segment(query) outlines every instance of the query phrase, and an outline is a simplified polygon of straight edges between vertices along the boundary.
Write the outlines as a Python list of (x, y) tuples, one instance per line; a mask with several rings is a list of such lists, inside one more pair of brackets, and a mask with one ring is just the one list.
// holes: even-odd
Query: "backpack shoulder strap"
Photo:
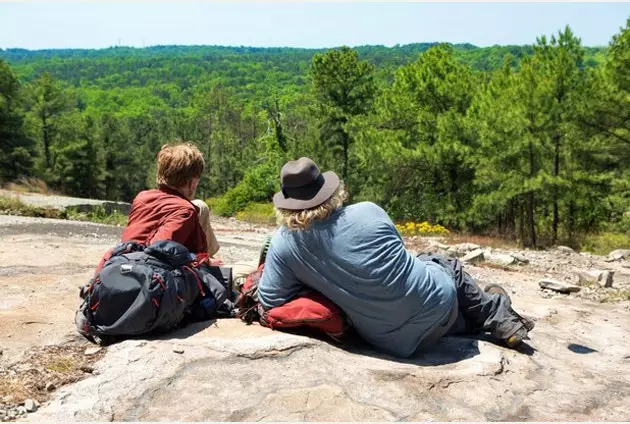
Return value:
[(139, 243), (135, 241), (129, 241), (125, 242), (121, 242), (111, 250), (110, 257), (119, 256), (123, 254), (140, 251), (144, 251), (146, 247), (144, 244)]

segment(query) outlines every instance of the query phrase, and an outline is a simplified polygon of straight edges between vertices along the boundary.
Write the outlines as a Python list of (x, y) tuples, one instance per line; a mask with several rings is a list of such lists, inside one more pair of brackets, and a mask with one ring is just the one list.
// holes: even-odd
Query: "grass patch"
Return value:
[(597, 255), (607, 256), (611, 251), (618, 249), (630, 249), (630, 235), (622, 233), (618, 233), (604, 232), (604, 233), (585, 235), (581, 245), (581, 249)]
[(276, 221), (273, 204), (269, 203), (250, 203), (241, 211), (236, 213), (236, 218), (239, 220), (254, 224), (274, 225)]
[(47, 370), (52, 372), (59, 373), (68, 373), (72, 372), (75, 368), (75, 360), (69, 357), (59, 357), (53, 359), (46, 367)]
[(86, 221), (109, 225), (126, 226), (128, 222), (128, 216), (116, 210), (115, 210), (108, 214), (103, 206), (95, 206), (90, 212), (81, 212), (74, 208), (68, 208), (67, 213), (68, 219), (80, 221)]
[(63, 210), (31, 206), (24, 203), (18, 197), (8, 196), (0, 196), (0, 214), (19, 216), (47, 218), (86, 221), (110, 225), (126, 226), (128, 219), (126, 215), (118, 211), (107, 213), (104, 207), (100, 206), (96, 206), (89, 212), (80, 212), (75, 208), (70, 208)]
[(54, 218), (59, 219), (67, 219), (67, 212), (58, 209), (37, 207), (24, 204), (18, 197), (0, 196), (0, 213), (7, 215), (14, 215), (32, 217)]
[(615, 291), (610, 291), (606, 293), (600, 297), (600, 303), (613, 303), (625, 301), (630, 301), (630, 290), (619, 290)]
[(56, 345), (32, 348), (26, 352), (22, 359), (6, 368), (0, 368), (0, 398), (7, 397), (11, 399), (8, 403), (16, 406), (27, 399), (33, 399), (42, 402), (48, 399), (50, 393), (46, 388), (46, 383), (51, 383), (57, 388), (80, 380), (93, 372), (92, 364), (104, 355), (105, 349), (91, 356), (86, 356), (84, 352), (87, 346), (86, 344), (68, 344), (66, 345)]

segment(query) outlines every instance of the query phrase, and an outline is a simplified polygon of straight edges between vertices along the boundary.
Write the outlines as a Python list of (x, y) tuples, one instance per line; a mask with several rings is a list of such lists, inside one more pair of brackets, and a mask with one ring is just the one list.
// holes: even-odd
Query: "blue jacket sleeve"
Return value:
[(296, 277), (289, 265), (290, 258), (289, 253), (284, 247), (282, 240), (274, 237), (269, 248), (266, 258), (263, 274), (258, 286), (258, 293), (259, 299), (262, 305), (268, 308), (279, 306), (289, 301), (298, 295), (303, 285)]

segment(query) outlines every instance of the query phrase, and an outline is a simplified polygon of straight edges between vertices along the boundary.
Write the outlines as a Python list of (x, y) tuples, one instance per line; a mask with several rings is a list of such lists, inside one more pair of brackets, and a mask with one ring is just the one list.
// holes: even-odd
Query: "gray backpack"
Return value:
[(233, 312), (231, 298), (231, 270), (207, 266), (195, 266), (194, 257), (182, 244), (171, 241), (159, 241), (147, 247), (135, 242), (121, 243), (113, 249), (109, 258), (101, 269), (81, 291), (82, 302), (75, 316), (75, 323), (80, 334), (94, 342), (106, 344), (125, 338), (167, 332), (187, 321), (196, 321), (222, 316), (231, 316)]

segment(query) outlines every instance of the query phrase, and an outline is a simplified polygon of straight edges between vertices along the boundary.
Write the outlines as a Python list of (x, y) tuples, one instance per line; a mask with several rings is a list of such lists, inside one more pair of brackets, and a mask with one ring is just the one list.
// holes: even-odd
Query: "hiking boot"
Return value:
[(484, 292), (491, 294), (500, 294), (505, 296), (509, 298), (509, 294), (508, 293), (503, 287), (497, 284), (490, 284), (486, 286), (485, 285)]
[(512, 348), (516, 347), (521, 344), (523, 340), (527, 338), (528, 331), (524, 325), (518, 329), (513, 335), (504, 340), (508, 348)]
[(510, 302), (510, 312), (519, 320), (522, 325), (511, 335), (504, 339), (505, 342), (508, 347), (513, 348), (519, 345), (526, 338), (529, 331), (532, 331), (535, 326), (535, 322), (531, 319), (520, 315), (511, 307), (511, 298), (505, 289), (501, 286), (497, 284), (490, 284), (484, 288), (484, 291), (489, 294), (498, 294), (507, 297)]

